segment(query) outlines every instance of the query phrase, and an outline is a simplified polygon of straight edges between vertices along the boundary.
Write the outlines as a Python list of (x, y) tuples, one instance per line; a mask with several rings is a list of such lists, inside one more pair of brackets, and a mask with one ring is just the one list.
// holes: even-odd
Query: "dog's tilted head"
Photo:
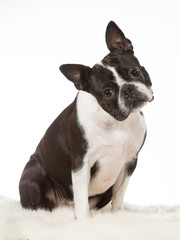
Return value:
[(85, 91), (93, 95), (103, 109), (117, 120), (121, 121), (127, 118), (131, 112), (141, 109), (145, 104), (153, 100), (150, 77), (144, 67), (141, 66), (138, 60), (134, 55), (133, 48), (131, 41), (125, 37), (123, 33), (115, 23), (111, 21), (108, 25), (106, 31), (106, 40), (107, 46), (110, 52), (102, 61), (91, 68), (83, 65), (75, 64), (67, 64), (60, 66), (60, 70), (68, 79), (74, 83), (77, 89)]

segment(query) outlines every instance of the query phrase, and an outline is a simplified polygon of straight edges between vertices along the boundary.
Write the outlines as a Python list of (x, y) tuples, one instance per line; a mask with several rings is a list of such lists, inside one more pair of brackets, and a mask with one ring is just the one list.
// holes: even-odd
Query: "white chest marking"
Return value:
[(77, 102), (77, 106), (78, 120), (84, 131), (84, 135), (86, 140), (88, 144), (88, 150), (84, 161), (88, 163), (91, 168), (97, 161), (98, 163), (99, 170), (97, 174), (92, 180), (89, 185), (89, 196), (102, 193), (115, 183), (121, 171), (126, 163), (131, 160), (135, 157), (143, 142), (146, 129), (146, 127), (143, 116), (138, 112), (130, 114), (126, 120), (122, 121), (117, 121), (100, 107), (96, 100), (91, 94), (84, 92), (80, 91), (78, 97)]

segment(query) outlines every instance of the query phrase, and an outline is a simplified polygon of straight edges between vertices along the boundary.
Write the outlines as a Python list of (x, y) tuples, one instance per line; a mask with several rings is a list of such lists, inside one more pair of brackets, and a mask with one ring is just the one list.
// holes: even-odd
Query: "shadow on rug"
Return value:
[(0, 240), (77, 240), (85, 239), (88, 240), (163, 240), (180, 240), (180, 206), (156, 206), (144, 207), (125, 204), (125, 210), (115, 214), (111, 214), (109, 206), (100, 211), (91, 211), (92, 216), (90, 219), (86, 219), (79, 221), (74, 220), (74, 211), (70, 208), (58, 208), (51, 213), (47, 211), (41, 210), (36, 211), (26, 210), (21, 207), (19, 202), (0, 197)]

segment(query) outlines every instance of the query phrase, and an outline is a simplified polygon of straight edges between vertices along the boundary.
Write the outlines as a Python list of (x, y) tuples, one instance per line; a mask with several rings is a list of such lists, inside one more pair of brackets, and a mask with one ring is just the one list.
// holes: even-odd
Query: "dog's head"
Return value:
[(82, 90), (92, 94), (103, 109), (117, 120), (121, 121), (127, 118), (131, 112), (139, 110), (147, 103), (153, 100), (153, 96), (151, 88), (152, 84), (149, 76), (145, 68), (141, 66), (138, 60), (134, 55), (133, 48), (131, 41), (125, 37), (123, 33), (115, 23), (111, 21), (108, 25), (106, 31), (106, 40), (107, 46), (110, 52), (102, 61), (91, 68), (83, 65), (75, 64), (67, 64), (60, 66), (60, 70), (66, 77), (68, 79), (73, 82), (78, 90)]

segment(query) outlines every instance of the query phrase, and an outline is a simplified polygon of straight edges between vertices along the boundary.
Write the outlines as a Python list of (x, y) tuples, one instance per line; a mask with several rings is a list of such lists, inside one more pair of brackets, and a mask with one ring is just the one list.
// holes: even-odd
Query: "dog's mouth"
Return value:
[[(132, 84), (124, 84), (126, 85), (122, 86), (120, 94), (120, 97), (124, 103), (126, 107), (128, 107), (132, 109), (135, 109), (140, 108), (147, 103), (152, 101), (154, 98), (152, 94), (152, 90), (149, 88), (143, 87), (140, 91), (140, 87), (137, 86)], [(141, 84), (140, 86), (142, 87)]]
[(114, 112), (114, 114), (113, 114), (115, 119), (119, 121), (123, 121), (128, 118), (129, 115), (133, 112), (139, 111), (137, 110), (140, 109), (145, 105), (148, 103), (142, 100), (137, 100), (135, 101), (130, 105), (128, 106), (124, 106), (124, 108), (121, 108)]
[(114, 114), (114, 118), (119, 121), (124, 121), (127, 117), (128, 119), (129, 114), (130, 116), (131, 110), (130, 108), (125, 108), (123, 109), (118, 109)]
[(141, 99), (137, 100), (139, 99), (135, 100), (133, 100), (132, 103), (132, 107), (130, 108), (135, 109), (142, 108), (144, 105), (148, 103), (148, 101)]
[(115, 112), (114, 117), (117, 120), (122, 121), (126, 119), (132, 113), (140, 110), (149, 102), (153, 101), (154, 97), (151, 93), (151, 96), (150, 94), (148, 95), (144, 93), (137, 90), (130, 90), (130, 92), (122, 91), (121, 92), (120, 96), (119, 107), (118, 111)]
[(132, 109), (136, 109), (141, 108), (149, 102), (152, 102), (154, 100), (154, 96), (152, 95), (150, 99), (148, 96), (142, 94), (140, 98), (138, 99), (132, 99)]

